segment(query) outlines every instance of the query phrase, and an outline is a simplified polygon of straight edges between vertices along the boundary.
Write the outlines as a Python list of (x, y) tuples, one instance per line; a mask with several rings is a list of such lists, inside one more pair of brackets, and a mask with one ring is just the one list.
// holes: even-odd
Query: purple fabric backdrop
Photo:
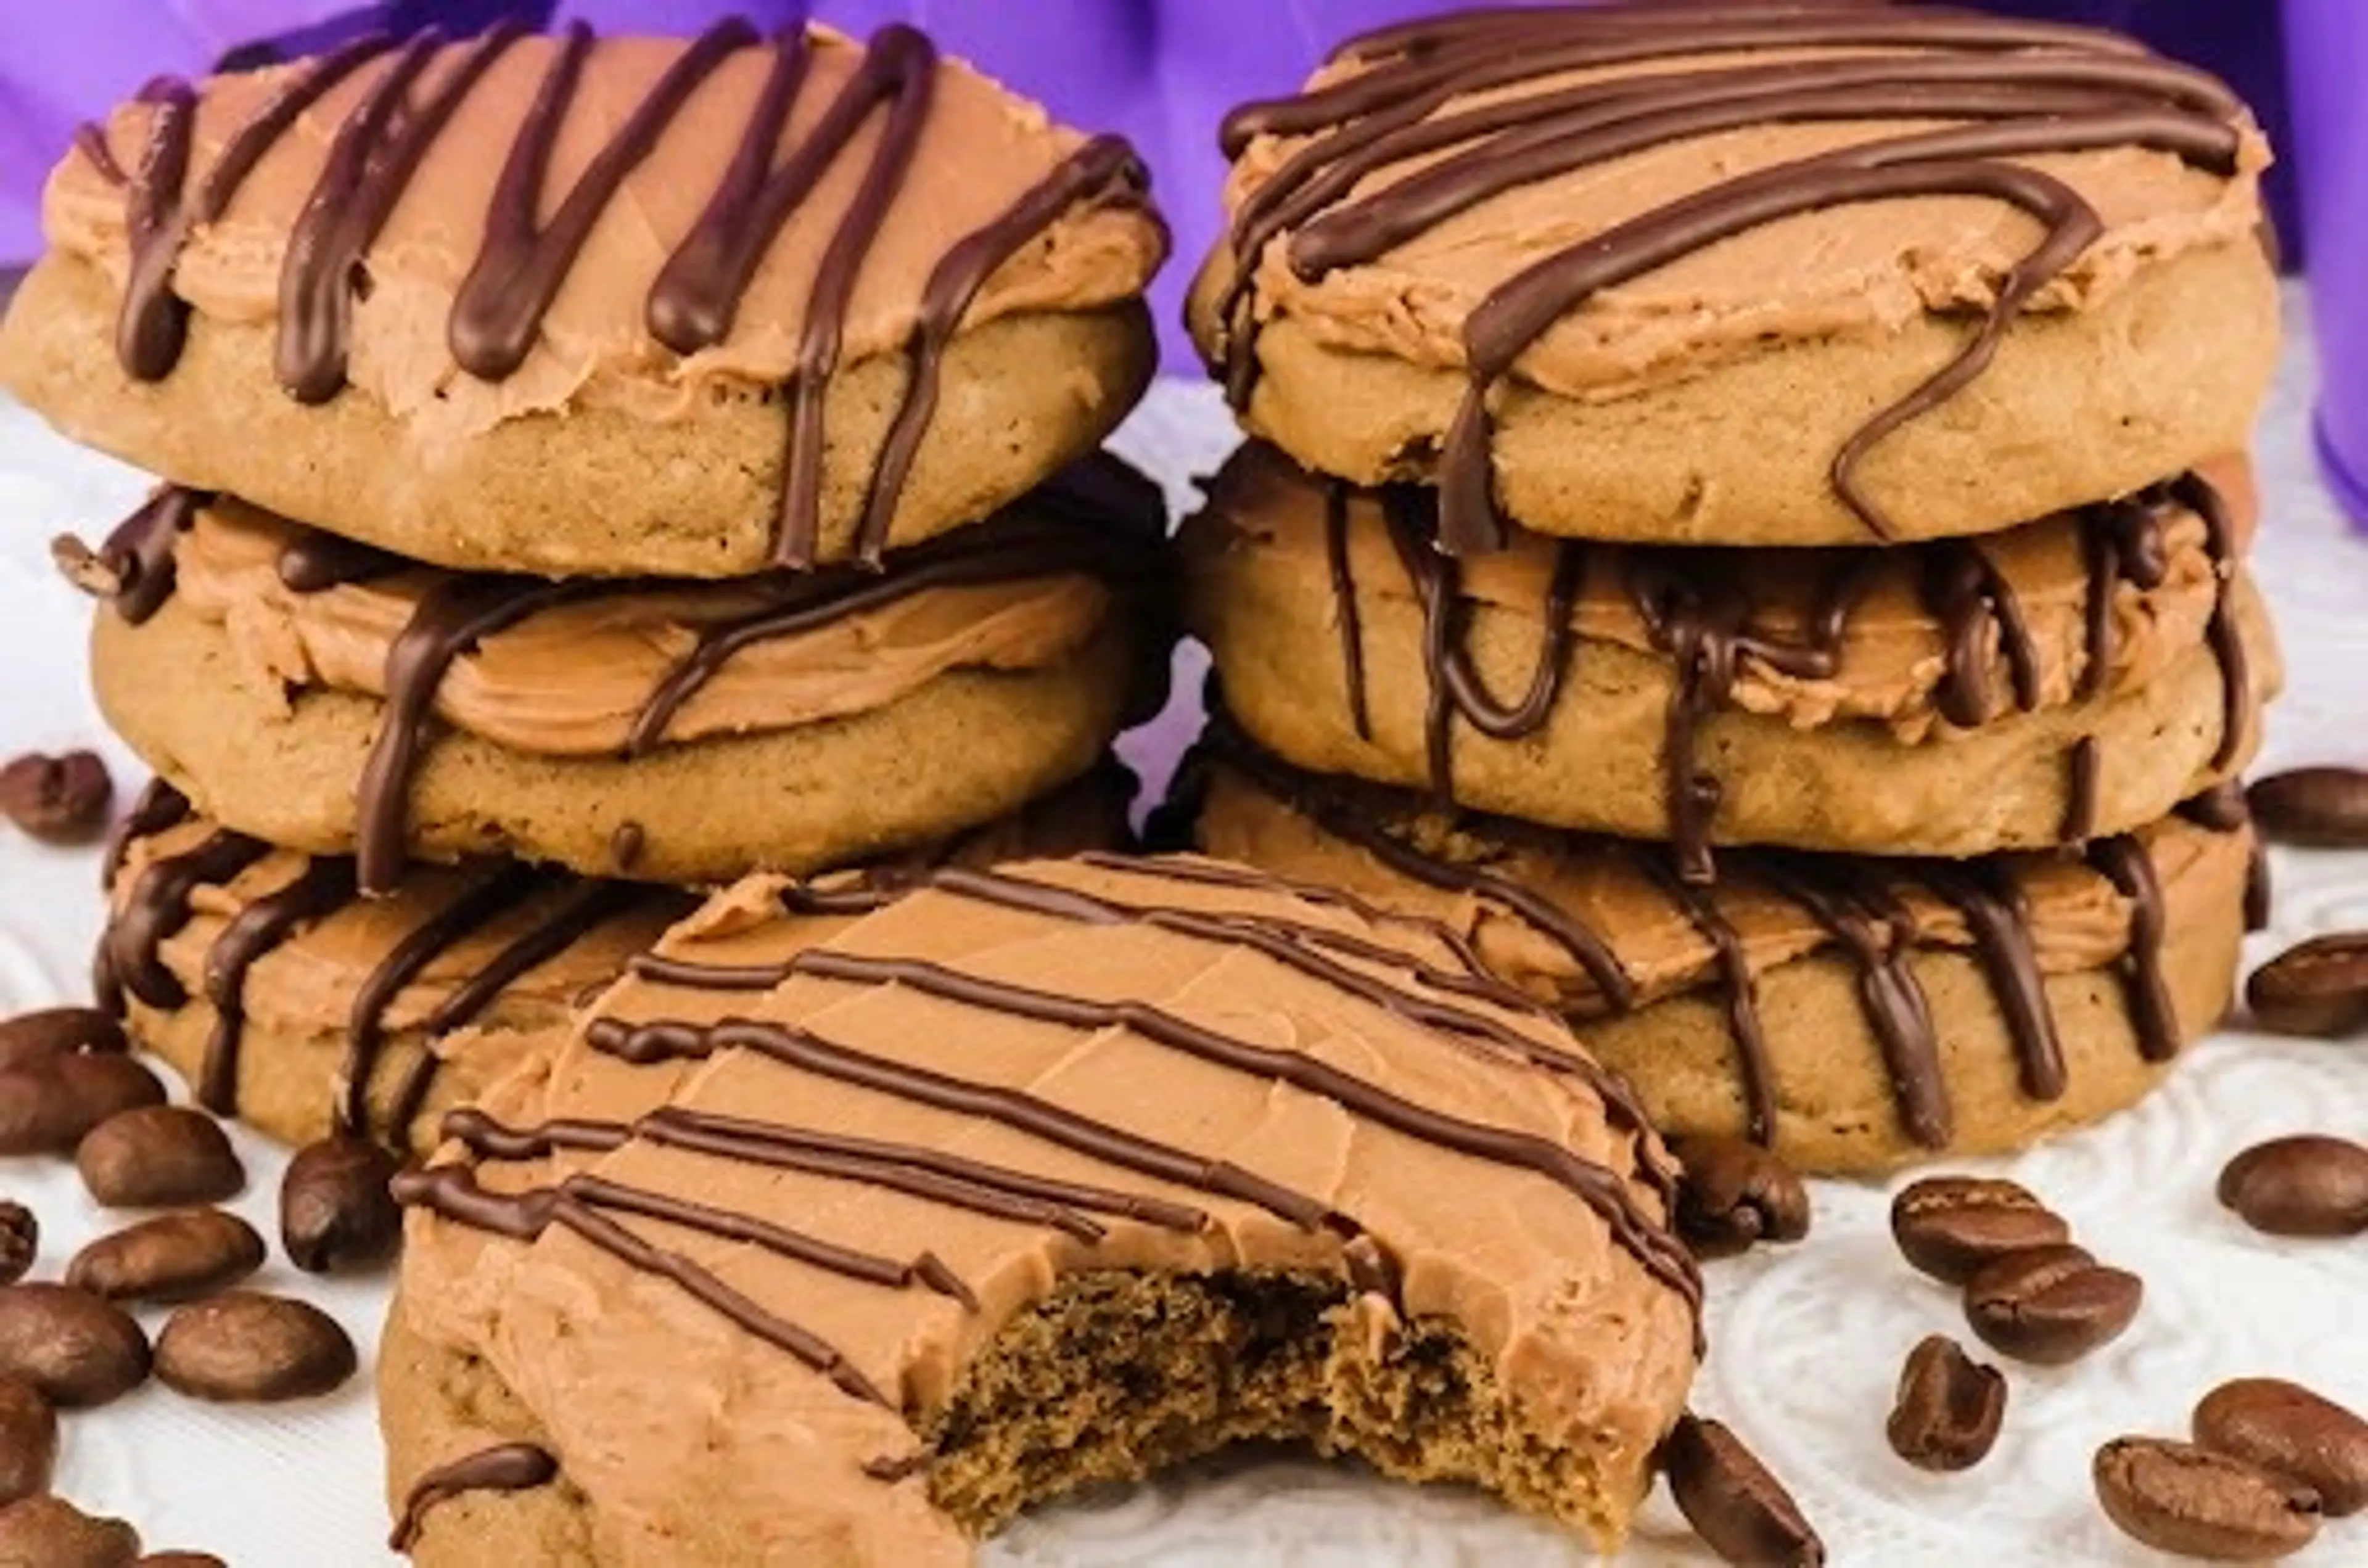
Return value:
[[(494, 14), (582, 16), (608, 30), (686, 32), (734, 9), (776, 24), (808, 11), (857, 33), (895, 17), (926, 26), (946, 47), (1042, 100), (1072, 123), (1127, 132), (1153, 163), (1166, 209), (1176, 222), (1178, 259), (1163, 278), (1160, 315), (1171, 333), (1171, 362), (1184, 368), (1172, 324), (1184, 278), (1214, 236), (1215, 187), (1222, 170), (1212, 140), (1217, 118), (1240, 98), (1284, 91), (1304, 75), (1328, 41), (1378, 22), (1438, 7), (1447, 0), (70, 0), (57, 4), (23, 2), (0, 25), (0, 264), (36, 251), (39, 183), (79, 119), (124, 97), (155, 72), (200, 73), (230, 50), (265, 39), (301, 51), (362, 26), (439, 18), (457, 28), (481, 26)], [(2219, 69), (2256, 104), (2276, 135), (2286, 130), (2276, 8), (2260, 0), (1991, 0), (1992, 9), (2106, 23), (2141, 33), (2159, 47)], [(2286, 165), (2280, 166), (2274, 195), (2292, 254), (2299, 253)], [(2368, 80), (2366, 60), (2354, 62), (2354, 80)]]

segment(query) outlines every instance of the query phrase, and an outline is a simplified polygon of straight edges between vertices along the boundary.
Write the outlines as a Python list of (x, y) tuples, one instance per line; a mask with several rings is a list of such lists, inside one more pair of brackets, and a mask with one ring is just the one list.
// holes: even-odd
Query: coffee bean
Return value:
[(1984, 1341), (2003, 1354), (2040, 1365), (2060, 1365), (2075, 1360), (2118, 1337), (2134, 1319), (2143, 1300), (2143, 1282), (2134, 1274), (2098, 1264), (2086, 1250), (2066, 1244), (2012, 1252), (1986, 1265), (1965, 1284), (1964, 1304), (1968, 1323)]
[(55, 756), (36, 753), (17, 756), (0, 767), (0, 811), (26, 834), (48, 844), (86, 843), (105, 826), (113, 797), (113, 782), (102, 759), (90, 750), (77, 750)]
[(244, 1220), (217, 1209), (194, 1209), (155, 1216), (104, 1236), (84, 1247), (68, 1265), (65, 1282), (109, 1300), (176, 1303), (211, 1294), (252, 1275), (266, 1261), (267, 1248), (260, 1235)]
[(222, 1402), (274, 1402), (313, 1397), (335, 1390), (356, 1372), (357, 1350), (337, 1322), (307, 1302), (246, 1290), (234, 1290), (177, 1309), (164, 1327), (156, 1345), (156, 1373), (169, 1387), (192, 1397)]
[(118, 1114), (94, 1128), (77, 1146), (76, 1165), (93, 1198), (111, 1208), (166, 1207), (226, 1200), (244, 1189), (247, 1174), (219, 1122), (200, 1110), (167, 1105), (139, 1108)]
[(2275, 1379), (2253, 1378), (2226, 1382), (2204, 1396), (2192, 1415), (2192, 1434), (2197, 1446), (2242, 1460), (2308, 1486), (2317, 1494), (2325, 1516), (2346, 1517), (2368, 1506), (2368, 1420), (2301, 1385)]
[(1815, 1568), (1826, 1561), (1823, 1544), (1784, 1487), (1722, 1422), (1683, 1414), (1662, 1447), (1661, 1457), (1675, 1501), (1694, 1532), (1725, 1562), (1762, 1568)]
[(390, 1151), (370, 1140), (337, 1133), (305, 1146), (295, 1154), (286, 1170), (280, 1191), (280, 1233), (288, 1256), (299, 1267), (316, 1274), (380, 1265), (393, 1255), (401, 1240), (402, 1214), (389, 1189), (400, 1164)]
[(0, 1568), (132, 1568), (141, 1553), (141, 1541), (133, 1528), (120, 1519), (91, 1517), (55, 1495), (39, 1495), (0, 1508)]
[(1685, 1141), (1676, 1149), (1684, 1168), (1675, 1211), (1679, 1232), (1697, 1256), (1706, 1258), (1736, 1255), (1759, 1243), (1798, 1241), (1808, 1233), (1811, 1213), (1807, 1192), (1797, 1174), (1771, 1151), (1740, 1138), (1702, 1138)]
[(1915, 1467), (1936, 1471), (1962, 1471), (1978, 1463), (1989, 1452), (2000, 1430), (2009, 1387), (1998, 1369), (1973, 1361), (1954, 1341), (1939, 1335), (1928, 1336), (1911, 1350), (1904, 1364), (1894, 1407), (1886, 1425), (1886, 1437), (1895, 1452)]
[(120, 1021), (101, 1010), (86, 1007), (57, 1007), (21, 1014), (0, 1022), (0, 1074), (42, 1067), (61, 1057), (89, 1052), (121, 1054), (129, 1051), (129, 1040)]
[(2100, 1448), (2092, 1463), (2092, 1481), (2105, 1514), (2126, 1533), (2155, 1549), (2182, 1555), (2232, 1561), (2263, 1561), (2285, 1556), (2311, 1543), (2320, 1525), (2319, 1503), (2312, 1490), (2236, 1458), (2168, 1439), (2124, 1436)]
[(2291, 1036), (2339, 1038), (2368, 1029), (2368, 932), (2347, 932), (2317, 937), (2290, 948), (2254, 971), (2247, 982), (2246, 994), (2252, 1022), (2264, 1031)]
[(165, 1102), (165, 1086), (147, 1068), (125, 1054), (86, 1053), (59, 1057), (42, 1067), (0, 1074), (0, 1154), (71, 1154), (94, 1126), (124, 1110)]
[(1895, 1242), (1911, 1266), (1943, 1282), (1960, 1286), (1987, 1264), (2009, 1253), (2069, 1242), (2070, 1227), (2028, 1189), (2014, 1182), (1957, 1176), (1939, 1176), (1917, 1181), (1896, 1195), (1889, 1219)]
[(89, 1292), (61, 1284), (31, 1283), (0, 1288), (0, 1375), (23, 1379), (56, 1407), (71, 1409), (107, 1404), (144, 1381), (151, 1365), (150, 1346), (139, 1325), (117, 1307)]
[(2345, 1139), (2315, 1134), (2283, 1137), (2257, 1144), (2237, 1154), (2224, 1167), (2217, 1184), (2218, 1199), (2255, 1229), (2272, 1234), (2305, 1237), (2341, 1237), (2368, 1231), (2368, 1148)]
[(0, 1506), (48, 1491), (51, 1483), (58, 1446), (58, 1425), (51, 1406), (30, 1383), (12, 1377), (0, 1377)]
[(2266, 836), (2279, 843), (2315, 847), (2368, 847), (2368, 772), (2339, 767), (2311, 767), (2271, 775), (2255, 781), (2246, 791), (2253, 820)]
[(191, 1551), (170, 1551), (152, 1553), (139, 1558), (133, 1568), (228, 1568), (223, 1560), (210, 1553)]
[(22, 1204), (0, 1199), (0, 1286), (11, 1285), (23, 1278), (38, 1256), (40, 1230), (37, 1216)]

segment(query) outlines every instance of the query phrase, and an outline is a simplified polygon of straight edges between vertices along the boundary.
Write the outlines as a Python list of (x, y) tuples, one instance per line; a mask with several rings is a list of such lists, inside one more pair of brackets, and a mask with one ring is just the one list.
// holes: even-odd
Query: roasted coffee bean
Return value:
[(65, 1282), (109, 1300), (177, 1303), (211, 1294), (244, 1279), (262, 1267), (268, 1253), (262, 1237), (242, 1219), (217, 1209), (196, 1209), (158, 1215), (104, 1236), (84, 1247), (69, 1263)]
[(55, 756), (37, 753), (19, 756), (0, 767), (0, 811), (26, 834), (49, 844), (72, 844), (88, 841), (105, 826), (113, 797), (113, 781), (101, 757), (89, 750), (77, 750)]
[(255, 1291), (233, 1290), (176, 1310), (158, 1336), (155, 1355), (156, 1373), (169, 1387), (192, 1397), (220, 1402), (274, 1402), (313, 1397), (336, 1389), (357, 1371), (357, 1351), (337, 1322), (309, 1303)]
[(1771, 1151), (1745, 1140), (1729, 1137), (1686, 1140), (1676, 1148), (1683, 1168), (1675, 1214), (1679, 1233), (1698, 1257), (1708, 1258), (1736, 1255), (1758, 1244), (1798, 1241), (1808, 1233), (1811, 1213), (1807, 1192), (1798, 1175)]
[(0, 1288), (0, 1375), (22, 1379), (58, 1408), (71, 1409), (107, 1404), (144, 1381), (151, 1365), (150, 1346), (139, 1325), (116, 1306), (86, 1291), (62, 1284), (30, 1283)]
[(1964, 1306), (1969, 1324), (1984, 1341), (2003, 1354), (2040, 1365), (2060, 1365), (2075, 1360), (2118, 1337), (2134, 1320), (2143, 1300), (2143, 1282), (2135, 1274), (2099, 1264), (2086, 1250), (2067, 1244), (2009, 1253), (1982, 1267), (1964, 1287)]
[(133, 1528), (120, 1519), (89, 1517), (55, 1495), (39, 1495), (0, 1508), (0, 1568), (133, 1568), (141, 1553), (141, 1540)]
[(22, 1204), (0, 1199), (0, 1286), (13, 1284), (23, 1278), (38, 1256), (40, 1232), (38, 1217)]
[(2219, 1200), (2254, 1228), (2271, 1234), (2305, 1237), (2349, 1237), (2368, 1229), (2368, 1147), (2338, 1137), (2309, 1134), (2273, 1139), (2243, 1151), (2225, 1165), (2216, 1186)]
[(92, 1130), (77, 1146), (76, 1165), (89, 1192), (103, 1205), (120, 1208), (168, 1207), (220, 1201), (233, 1197), (245, 1188), (247, 1174), (222, 1127), (211, 1116), (191, 1108), (165, 1105), (138, 1108), (114, 1116)]
[(2368, 1028), (2368, 932), (2344, 932), (2315, 937), (2290, 948), (2252, 972), (2245, 990), (2252, 1022), (2264, 1031), (2293, 1036), (2340, 1038)]
[(1762, 1568), (1815, 1568), (1826, 1561), (1822, 1542), (1785, 1488), (1722, 1422), (1683, 1414), (1663, 1446), (1661, 1457), (1675, 1501), (1692, 1529), (1726, 1562)]
[(1952, 1471), (1968, 1469), (1988, 1455), (2003, 1422), (2008, 1386), (2004, 1376), (1995, 1368), (1973, 1361), (1954, 1341), (1937, 1334), (1927, 1337), (1912, 1349), (1904, 1364), (1894, 1407), (1886, 1425), (1886, 1437), (1894, 1451), (1912, 1465), (1930, 1471)]
[(31, 1384), (15, 1377), (0, 1377), (0, 1506), (48, 1491), (51, 1486), (58, 1447), (58, 1426), (53, 1408)]
[(2281, 1380), (2255, 1377), (2226, 1382), (2207, 1394), (2192, 1415), (2192, 1435), (2198, 1447), (2246, 1460), (2309, 1487), (2319, 1496), (2322, 1513), (2330, 1517), (2347, 1517), (2368, 1506), (2368, 1420), (2303, 1386)]
[(151, 1071), (126, 1054), (88, 1053), (62, 1056), (41, 1067), (0, 1074), (0, 1154), (71, 1154), (94, 1126), (124, 1110), (165, 1101), (165, 1088)]
[(169, 1551), (151, 1553), (137, 1560), (134, 1568), (228, 1568), (223, 1560), (210, 1553), (191, 1551)]
[(120, 1023), (108, 1014), (90, 1007), (56, 1007), (18, 1015), (0, 1022), (0, 1074), (42, 1067), (63, 1056), (90, 1052), (121, 1054), (129, 1051), (129, 1041)]
[(279, 1193), (281, 1238), (289, 1258), (301, 1268), (317, 1273), (378, 1266), (393, 1256), (401, 1240), (402, 1214), (389, 1189), (400, 1164), (392, 1153), (372, 1141), (337, 1133), (303, 1147), (290, 1161)]
[(2311, 767), (2271, 775), (2255, 781), (2246, 791), (2254, 822), (2266, 836), (2279, 843), (2315, 847), (2368, 847), (2368, 772), (2340, 767)]
[(2320, 1526), (2319, 1498), (2309, 1488), (2233, 1457), (2169, 1439), (2127, 1436), (2103, 1444), (2092, 1460), (2092, 1480), (2104, 1512), (2125, 1532), (2149, 1547), (2180, 1555), (2231, 1561), (2263, 1561), (2285, 1556), (2311, 1543)]
[(1941, 1281), (1960, 1286), (1987, 1264), (2009, 1253), (2069, 1242), (2069, 1225), (2028, 1189), (2011, 1181), (1941, 1175), (1918, 1180), (1896, 1195), (1889, 1220), (1895, 1242), (1910, 1265)]

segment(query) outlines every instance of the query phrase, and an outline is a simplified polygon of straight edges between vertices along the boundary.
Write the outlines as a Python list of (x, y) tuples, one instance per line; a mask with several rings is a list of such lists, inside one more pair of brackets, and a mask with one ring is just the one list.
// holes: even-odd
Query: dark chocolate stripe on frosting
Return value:
[(427, 1512), (439, 1503), (473, 1492), (510, 1493), (535, 1489), (552, 1483), (559, 1473), (558, 1462), (548, 1450), (529, 1443), (507, 1443), (490, 1448), (424, 1471), (409, 1491), (399, 1519), (389, 1538), (390, 1550), (407, 1553), (416, 1543)]
[[(1751, 125), (1820, 120), (1901, 122), (1916, 129), (1725, 179), (1600, 233), (1579, 235), (1501, 284), (1470, 311), (1463, 332), (1468, 384), (1440, 458), (1441, 542), (1456, 551), (1493, 549), (1505, 536), (1492, 496), (1490, 392), (1549, 327), (1597, 294), (1726, 237), (1819, 208), (1929, 196), (1974, 196), (2015, 207), (2041, 222), (2045, 234), (2000, 281), (1982, 325), (1948, 366), (1864, 426), (1832, 460), (1835, 493), (1881, 538), (1893, 527), (1855, 480), (1860, 460), (1889, 433), (1946, 402), (1984, 370), (2012, 318), (2102, 233), (2100, 218), (2072, 187), (2009, 159), (2128, 145), (2158, 149), (2224, 175), (2236, 167), (2241, 104), (2209, 75), (2154, 58), (2128, 40), (2081, 28), (2017, 23), (1957, 13), (1856, 8), (1750, 12), (1613, 6), (1451, 15), (1354, 40), (1333, 58), (1362, 64), (1359, 74), (1288, 98), (1244, 106), (1227, 118), (1220, 141), (1231, 157), (1261, 135), (1310, 137), (1240, 208), (1232, 232), (1233, 274), (1221, 301), (1223, 366), (1235, 402), (1246, 403), (1258, 369), (1254, 268), (1272, 243), (1304, 281), (1372, 260), (1446, 219), (1505, 191), (1684, 139)], [(1634, 73), (1554, 90), (1544, 85), (1563, 73), (1700, 56), (1709, 65), (1658, 74)], [(1881, 49), (1873, 59), (1752, 60), (1750, 51), (1809, 48)], [(1419, 171), (1360, 194), (1365, 176), (1416, 156), (1428, 160)]]

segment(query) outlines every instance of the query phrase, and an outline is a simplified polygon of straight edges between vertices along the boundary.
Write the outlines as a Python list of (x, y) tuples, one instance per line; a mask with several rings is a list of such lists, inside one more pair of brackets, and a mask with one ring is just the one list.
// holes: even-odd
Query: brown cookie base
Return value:
[[(1288, 803), (1276, 784), (1219, 763), (1208, 771), (1196, 831), (1202, 849), (1281, 875), (1330, 884), (1392, 912), (1443, 922), (1465, 935), (1498, 976), (1569, 1016), (1595, 1055), (1627, 1076), (1657, 1126), (1670, 1137), (1747, 1134), (1748, 1106), (1731, 983), (1713, 945), (1674, 894), (1664, 849), (1424, 812), (1418, 801), (1376, 790)], [(1868, 967), (1795, 901), (1773, 895), (1752, 869), (1702, 893), (1740, 930), (1774, 1103), (1774, 1145), (1796, 1166), (1816, 1174), (1872, 1175), (1925, 1159), (2006, 1153), (2133, 1104), (2161, 1081), (2170, 1063), (2146, 1060), (2135, 1014), (2126, 948), (2131, 908), (2102, 875), (2038, 857), (1969, 869), (2013, 881), (2040, 930), (2039, 969), (2063, 1063), (2062, 1092), (2041, 1097), (2027, 1089), (2002, 996), (1963, 924), (1925, 897), (1926, 923), (1901, 965), (1922, 993), (1950, 1133), (1938, 1146), (1910, 1136), (1868, 994)], [(2174, 816), (2136, 834), (2161, 880), (2164, 936), (2157, 961), (2182, 1042), (2212, 1029), (2230, 1005), (2243, 934), (2250, 832), (2215, 832)], [(1597, 932), (1636, 987), (1629, 1008), (1614, 1007), (1564, 941), (1491, 894), (1429, 884), (1407, 870), (1408, 861), (1505, 878), (1564, 920)], [(1799, 856), (1795, 869), (1830, 890), (1916, 886), (1875, 859), (1816, 865)], [(1389, 839), (1420, 847), (1391, 865), (1307, 812), (1354, 809), (1360, 838), (1390, 824)], [(2099, 927), (2122, 934), (2101, 947), (2092, 934)]]
[[(191, 486), (233, 492), (274, 510), (417, 560), (460, 569), (710, 578), (746, 574), (768, 565), (780, 506), (786, 401), (754, 391), (663, 426), (593, 406), (514, 418), (467, 440), (430, 442), (370, 395), (351, 389), (322, 406), (303, 406), (279, 391), (273, 367), (275, 329), (195, 318), (179, 367), (159, 383), (131, 381), (111, 351), (120, 290), (87, 261), (52, 254), (28, 275), (0, 333), (0, 381), (71, 437)], [(1148, 312), (1134, 304), (1093, 312), (1012, 316), (956, 335), (944, 355), (939, 412), (921, 443), (888, 531), (891, 547), (914, 544), (987, 515), (1097, 446), (1141, 396), (1156, 365)], [(819, 561), (846, 560), (906, 372), (899, 357), (854, 361), (835, 375), (825, 399)]]
[[(1876, 445), (1858, 474), (1901, 540), (1987, 533), (2103, 496), (2124, 494), (2219, 452), (2244, 449), (2272, 369), (2281, 332), (2276, 278), (2255, 244), (2201, 249), (2147, 267), (2093, 310), (2023, 314), (2002, 338), (1995, 360), (1967, 391)], [(1643, 543), (1799, 546), (1871, 543), (1869, 526), (1837, 498), (1827, 472), (1835, 455), (1869, 420), (1955, 357), (1979, 322), (1927, 314), (1891, 335), (1787, 341), (1622, 394), (1579, 402), (1508, 381), (1492, 400), (1497, 505), (1536, 532)], [(1330, 347), (1317, 328), (1286, 315), (1264, 324), (1258, 338), (1259, 375), (1243, 422), (1311, 469), (1361, 483), (1437, 480), (1438, 455), (1469, 381), (1462, 371)], [(1212, 340), (1211, 312), (1229, 267), (1223, 251), (1196, 278), (1189, 313), (1204, 351)]]
[[(544, 757), (519, 753), (462, 732), (430, 733), (410, 795), (408, 852), (429, 861), (504, 853), (600, 875), (616, 871), (615, 835), (629, 823), (640, 830), (634, 876), (676, 883), (725, 881), (757, 867), (802, 873), (850, 863), (998, 818), (1085, 772), (1121, 724), (1137, 688), (1138, 639), (1130, 628), (1109, 623), (1066, 664), (1030, 673), (952, 673), (881, 710), (794, 729), (665, 746), (637, 759)], [(375, 699), (332, 691), (284, 695), (248, 669), (225, 630), (175, 599), (137, 628), (108, 613), (95, 618), (93, 672), (101, 706), (113, 728), (207, 815), (273, 843), (320, 854), (350, 852), (356, 835), (355, 788), (385, 707)]]

